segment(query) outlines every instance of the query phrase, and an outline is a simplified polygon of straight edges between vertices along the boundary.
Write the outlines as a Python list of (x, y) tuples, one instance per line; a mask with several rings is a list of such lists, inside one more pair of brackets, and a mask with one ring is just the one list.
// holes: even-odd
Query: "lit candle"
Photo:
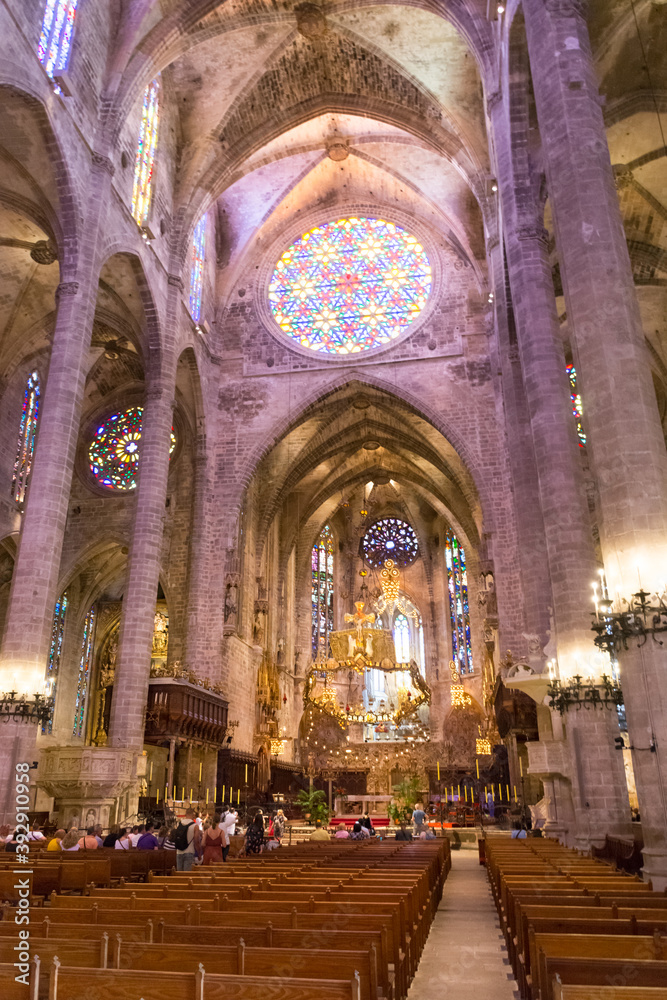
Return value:
[(237, 794), (237, 805), (240, 805), (240, 789), (239, 787)]
[(224, 805), (225, 799), (225, 785), (223, 785), (222, 788), (222, 802)]
[(476, 760), (476, 767), (477, 779), (479, 780), (480, 775), (479, 774), (479, 763), (477, 758)]
[(216, 803), (217, 799), (217, 787), (214, 787), (214, 803)]
[(437, 765), (437, 780), (440, 781), (440, 765), (438, 760)]
[(165, 795), (164, 793), (165, 802), (168, 798), (168, 785), (165, 785)]
[(506, 786), (507, 800), (509, 804), (510, 801), (510, 788), (508, 783)]
[(246, 762), (245, 769), (245, 782), (247, 785), (248, 781), (248, 766)]
[[(502, 802), (502, 789), (500, 784), (499, 787), (499, 801)], [(493, 791), (493, 785), (492, 787), (492, 793)]]
[(201, 762), (200, 761), (199, 768), (199, 780), (201, 783), (202, 777), (203, 763)]
[(453, 802), (454, 800), (454, 796), (453, 785), (452, 785), (450, 790), (451, 792), (451, 798)]
[(149, 774), (149, 782), (152, 782), (153, 770), (153, 762), (151, 759)]
[(488, 791), (487, 786), (484, 786), (484, 798), (486, 802), (488, 799)]
[(208, 806), (209, 800), (209, 790), (207, 786), (206, 791), (206, 803)]
[(173, 791), (173, 800), (176, 801), (176, 787), (174, 784)]
[(184, 787), (182, 787), (182, 794), (181, 801), (185, 801), (185, 795), (184, 793), (185, 791)]
[(467, 798), (467, 785), (464, 785), (464, 793), (465, 801), (467, 804), (468, 799)]
[(523, 766), (521, 757), (519, 757), (520, 769), (520, 775), (523, 779)]
[(190, 800), (189, 798), (190, 803), (192, 803), (193, 797), (193, 790), (191, 787), (190, 792)]
[(156, 794), (156, 805), (159, 804), (159, 789), (158, 787)]
[(516, 804), (517, 802), (517, 794), (516, 785), (514, 785), (514, 800)]
[(460, 801), (461, 796), (460, 783), (458, 786), (458, 798)]

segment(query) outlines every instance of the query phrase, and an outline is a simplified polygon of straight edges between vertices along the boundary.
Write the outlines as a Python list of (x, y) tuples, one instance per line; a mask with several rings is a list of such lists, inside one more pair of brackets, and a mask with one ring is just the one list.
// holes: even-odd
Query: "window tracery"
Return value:
[[(88, 449), (89, 467), (94, 477), (99, 484), (113, 490), (128, 491), (136, 489), (140, 454), (143, 407), (136, 406), (109, 416), (98, 426)], [(170, 456), (176, 447), (175, 433), (172, 426), (170, 446)]]
[(566, 369), (570, 385), (571, 398), (573, 415), (575, 419), (580, 448), (586, 446), (587, 440), (583, 425), (583, 407), (581, 397), (578, 388), (577, 372), (573, 364), (567, 364)]
[(396, 660), (399, 663), (410, 663), (410, 629), (407, 617), (403, 614), (400, 614), (395, 617), (394, 622), (393, 632)]
[(446, 533), (445, 555), (448, 583), (452, 646), (452, 658), (461, 674), (469, 674), (473, 672), (473, 661), (470, 626), (467, 574), (465, 552), (459, 541), (452, 531), (448, 529)]
[(67, 67), (73, 34), (78, 0), (47, 0), (44, 10), (43, 20), (38, 45), (38, 57), (48, 75), (52, 80), (57, 71)]
[(201, 314), (203, 279), (205, 256), (206, 234), (206, 215), (202, 215), (193, 232), (190, 284), (189, 306), (191, 316), (196, 323), (200, 321)]
[(85, 716), (89, 683), (92, 666), (95, 624), (95, 609), (93, 604), (87, 613), (84, 622), (78, 674), (73, 727), (73, 735), (81, 738), (84, 734)]
[(419, 316), (429, 298), (432, 282), (432, 270), (424, 248), (417, 239), (400, 226), (381, 219), (365, 218), (343, 218), (315, 228), (304, 234), (282, 254), (274, 269), (269, 288), (269, 304), (275, 320), (286, 335), (304, 347), (328, 355), (344, 355), (366, 351), (394, 340)]
[(333, 606), (334, 588), (334, 543), (333, 534), (329, 525), (325, 525), (312, 550), (311, 566), (312, 570), (312, 654), (315, 659), (327, 656), (329, 635), (333, 630), (334, 624)]
[(400, 567), (408, 566), (417, 558), (419, 545), (416, 534), (410, 525), (401, 519), (391, 517), (378, 520), (368, 529), (363, 538), (363, 547), (364, 557), (371, 566), (377, 568), (382, 567), (387, 559), (393, 560), (394, 564)]
[(155, 159), (158, 138), (160, 81), (157, 77), (147, 87), (144, 93), (141, 122), (136, 155), (132, 201), (132, 214), (139, 226), (144, 225), (148, 220), (151, 202)]
[[(51, 640), (46, 674), (47, 696), (55, 700), (58, 675), (60, 666), (66, 614), (68, 603), (68, 595), (65, 591), (56, 602), (52, 624)], [(42, 734), (50, 734), (52, 730), (52, 716), (42, 725)]]
[(25, 389), (20, 423), (16, 457), (14, 465), (12, 484), (12, 496), (16, 502), (21, 503), (25, 500), (32, 464), (39, 412), (40, 398), (40, 381), (38, 371), (33, 371), (28, 376)]

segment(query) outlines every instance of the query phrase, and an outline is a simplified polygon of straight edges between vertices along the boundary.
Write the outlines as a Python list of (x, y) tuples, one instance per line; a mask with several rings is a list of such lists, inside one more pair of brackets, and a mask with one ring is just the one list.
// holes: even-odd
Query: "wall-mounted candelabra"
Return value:
[(19, 694), (14, 690), (0, 695), (0, 720), (6, 724), (11, 720), (19, 722), (44, 725), (50, 719), (53, 709), (53, 698), (37, 693), (31, 696)]
[(659, 634), (667, 631), (667, 590), (664, 586), (661, 593), (652, 593), (644, 590), (640, 583), (639, 591), (631, 595), (631, 599), (617, 598), (615, 602), (611, 599), (601, 570), (601, 595), (597, 593), (597, 583), (593, 585), (595, 610), (593, 614), (592, 630), (595, 634), (594, 642), (598, 648), (613, 657), (622, 649), (628, 650), (628, 641), (635, 640), (640, 647), (650, 639), (662, 646), (664, 641), (658, 638)]
[(603, 673), (600, 683), (594, 679), (585, 680), (581, 675), (575, 675), (568, 683), (564, 683), (557, 679), (551, 679), (547, 692), (550, 701), (549, 707), (556, 710), (562, 715), (572, 708), (576, 710), (616, 709), (624, 704), (622, 690), (615, 680)]

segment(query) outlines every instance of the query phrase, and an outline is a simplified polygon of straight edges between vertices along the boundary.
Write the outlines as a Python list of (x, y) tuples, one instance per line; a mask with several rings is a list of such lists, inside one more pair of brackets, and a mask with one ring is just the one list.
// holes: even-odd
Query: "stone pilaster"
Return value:
[[(572, 330), (590, 454), (598, 486), (601, 517), (600, 534), (610, 592), (626, 596), (638, 589), (638, 569), (645, 589), (655, 589), (661, 582), (667, 562), (667, 459), (607, 143), (582, 0), (524, 0), (523, 6), (537, 112), (543, 142), (549, 193), (552, 203), (569, 323)], [(657, 753), (637, 752), (634, 758), (645, 845), (645, 870), (661, 888), (667, 884), (667, 681), (664, 669), (664, 652), (649, 645), (620, 655), (630, 737), (637, 748), (647, 746), (652, 733), (657, 737)]]

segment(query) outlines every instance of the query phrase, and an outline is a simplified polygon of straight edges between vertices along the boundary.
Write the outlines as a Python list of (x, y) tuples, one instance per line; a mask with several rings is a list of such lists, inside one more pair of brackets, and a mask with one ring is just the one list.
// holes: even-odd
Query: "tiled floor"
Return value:
[(410, 1000), (515, 1000), (517, 988), (509, 964), (489, 887), (485, 868), (479, 865), (477, 852), (460, 850), (452, 853), (452, 869), (445, 885), (443, 898), (433, 924), (414, 980), (408, 994)]

